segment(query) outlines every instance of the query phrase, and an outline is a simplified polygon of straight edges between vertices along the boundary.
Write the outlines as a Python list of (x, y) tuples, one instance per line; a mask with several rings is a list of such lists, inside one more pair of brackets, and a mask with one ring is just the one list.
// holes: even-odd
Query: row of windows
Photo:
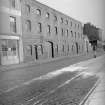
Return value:
[[(31, 10), (31, 9), (30, 5), (26, 4), (25, 6), (25, 10), (27, 15), (30, 14)], [(67, 26), (69, 23), (69, 22), (66, 18), (64, 22), (64, 20), (61, 16), (60, 22), (63, 23), (65, 23)], [(41, 9), (36, 9), (35, 12), (37, 15), (41, 16), (42, 14)], [(49, 19), (50, 17), (50, 13), (48, 12), (46, 12), (45, 17)], [(75, 29), (77, 27), (79, 30), (80, 26), (79, 24), (75, 24)], [(54, 15), (54, 21), (57, 21), (58, 19), (56, 15)], [(73, 22), (72, 21), (70, 22), (71, 28), (73, 26)]]
[[(25, 10), (27, 14), (29, 14), (31, 10), (31, 8), (29, 4), (26, 4), (25, 6)], [(15, 8), (16, 6), (16, 1), (14, 0), (10, 0), (10, 4), (12, 8)], [(64, 19), (61, 17), (60, 21), (61, 19), (61, 23), (64, 23), (67, 25), (68, 25), (69, 21), (68, 23), (68, 20), (65, 20), (65, 23), (64, 21)], [(36, 9), (36, 14), (41, 16), (41, 9)], [(50, 13), (48, 11), (45, 16), (46, 18), (50, 18)], [(57, 21), (58, 20), (56, 15), (54, 15), (54, 21)], [(79, 27), (79, 23), (78, 25), (75, 24), (75, 28), (78, 27), (79, 30), (80, 25)], [(72, 20), (70, 23), (71, 26), (73, 26)]]
[[(31, 27), (32, 29), (31, 25), (31, 21), (29, 20), (27, 20), (25, 24), (26, 28), (27, 33), (28, 32), (31, 32)], [(69, 29), (65, 30), (62, 28), (61, 29), (61, 34), (63, 37), (65, 33), (66, 34), (68, 38), (69, 33)], [(37, 25), (38, 28), (37, 29), (38, 32), (42, 32), (42, 23), (39, 22)], [(51, 34), (51, 26), (49, 25), (47, 25), (47, 33), (50, 34)], [(54, 31), (57, 36), (58, 32), (58, 27), (56, 26), (55, 25), (54, 30)], [(70, 31), (72, 38), (74, 36), (73, 31)], [(77, 32), (75, 32), (75, 37), (76, 39)], [(78, 33), (78, 37), (80, 38), (80, 33)], [(82, 36), (81, 35), (81, 37), (82, 37)]]
[[(10, 31), (16, 33), (17, 29), (16, 31), (16, 17), (14, 17), (10, 16)], [(26, 23), (25, 27), (26, 25), (26, 30), (27, 32), (31, 32), (31, 27), (32, 29), (31, 25), (31, 21), (29, 19), (28, 21), (27, 19)], [(66, 31), (65, 31), (62, 27), (61, 30), (62, 37), (65, 33), (66, 34), (68, 38), (69, 32), (68, 28)], [(38, 32), (42, 32), (42, 23), (38, 23), (37, 26), (38, 24)], [(51, 26), (49, 25), (47, 25), (47, 33), (51, 34)], [(56, 25), (54, 28), (55, 31), (54, 31), (57, 36), (58, 33), (58, 28)], [(73, 31), (71, 31), (71, 35), (73, 38), (74, 34), (73, 36)], [(77, 34), (75, 31), (75, 39)], [(78, 32), (78, 37), (80, 37), (80, 35)]]

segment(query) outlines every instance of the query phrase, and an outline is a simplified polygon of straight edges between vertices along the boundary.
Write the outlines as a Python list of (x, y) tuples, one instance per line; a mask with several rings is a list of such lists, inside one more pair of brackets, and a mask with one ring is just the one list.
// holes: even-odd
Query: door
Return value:
[(37, 45), (34, 46), (35, 52), (35, 59), (38, 60), (38, 52)]
[(47, 41), (50, 43), (51, 53), (52, 58), (54, 58), (54, 47), (53, 42)]
[(77, 55), (79, 53), (78, 48), (78, 43), (76, 43), (76, 49)]

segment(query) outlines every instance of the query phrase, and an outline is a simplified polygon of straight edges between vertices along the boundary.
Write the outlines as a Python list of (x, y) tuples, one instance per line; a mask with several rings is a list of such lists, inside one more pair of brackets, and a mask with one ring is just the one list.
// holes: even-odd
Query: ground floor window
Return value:
[(3, 56), (17, 56), (18, 54), (18, 41), (16, 40), (12, 40), (10, 39), (6, 40), (8, 39), (4, 39), (0, 40), (1, 54)]
[(14, 64), (19, 63), (19, 44), (18, 40), (12, 39), (0, 39), (0, 64), (3, 65)]

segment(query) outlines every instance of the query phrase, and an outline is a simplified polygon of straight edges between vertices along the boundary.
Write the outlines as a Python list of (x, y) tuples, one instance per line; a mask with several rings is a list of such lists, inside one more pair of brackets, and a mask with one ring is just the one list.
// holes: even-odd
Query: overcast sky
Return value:
[(68, 15), (82, 22), (82, 23), (91, 22), (92, 24), (97, 26), (98, 27), (103, 29), (105, 34), (105, 0), (36, 0), (51, 7)]

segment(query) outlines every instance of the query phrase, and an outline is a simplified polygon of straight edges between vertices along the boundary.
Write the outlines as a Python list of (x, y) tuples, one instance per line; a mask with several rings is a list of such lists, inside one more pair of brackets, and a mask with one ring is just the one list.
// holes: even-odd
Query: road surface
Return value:
[[(79, 105), (84, 98), (92, 88), (97, 81), (101, 78), (101, 74), (104, 74), (105, 72), (105, 55), (103, 55), (103, 56), (75, 64), (46, 74), (45, 75), (41, 75), (37, 77), (31, 79), (31, 77), (32, 72), (28, 71), (21, 71), (21, 72), (16, 70), (16, 71), (1, 72), (0, 75), (0, 91), (1, 89), (0, 96), (0, 105), (69, 105), (67, 104), (74, 105)], [(29, 77), (24, 73), (27, 72), (31, 73)], [(35, 75), (33, 71), (33, 75), (32, 76)], [(21, 83), (17, 85), (18, 82), (19, 83), (19, 82)], [(25, 77), (25, 82), (24, 80)], [(14, 81), (13, 79), (14, 77)]]

